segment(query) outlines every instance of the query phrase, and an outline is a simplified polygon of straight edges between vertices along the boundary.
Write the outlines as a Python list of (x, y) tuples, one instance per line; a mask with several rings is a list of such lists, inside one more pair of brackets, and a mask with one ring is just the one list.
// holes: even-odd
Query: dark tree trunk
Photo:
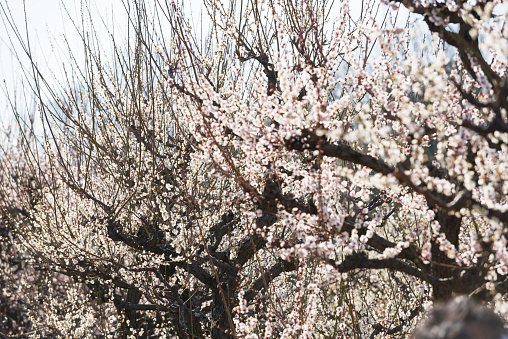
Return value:
[[(434, 240), (432, 247), (432, 259), (434, 263), (431, 266), (432, 272), (435, 277), (442, 279), (453, 279), (454, 277), (459, 271), (453, 269), (452, 267), (457, 265), (454, 259), (448, 258), (446, 254), (439, 249), (439, 243)], [(450, 214), (440, 209), (436, 213), (435, 220), (438, 221), (441, 226), (441, 232), (445, 234), (447, 240), (458, 249), (459, 239), (459, 235), (462, 219)], [(433, 297), (435, 301), (440, 300), (448, 300), (454, 296), (455, 289), (453, 285), (435, 285), (433, 288)]]

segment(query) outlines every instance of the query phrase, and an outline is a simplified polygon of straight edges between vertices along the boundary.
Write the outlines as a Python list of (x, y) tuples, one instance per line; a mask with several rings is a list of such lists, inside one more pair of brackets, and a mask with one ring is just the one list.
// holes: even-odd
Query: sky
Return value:
[[(17, 97), (17, 102), (22, 101), (23, 72), (19, 60), (26, 66), (30, 64), (21, 44), (16, 39), (12, 28), (4, 18), (8, 15), (22, 36), (25, 44), (28, 40), (32, 52), (39, 68), (44, 75), (48, 76), (54, 73), (57, 78), (61, 78), (62, 65), (69, 57), (69, 53), (64, 46), (68, 43), (73, 50), (79, 51), (79, 44), (80, 40), (71, 18), (81, 18), (81, 0), (0, 0), (0, 65), (0, 129), (11, 124), (13, 119), (8, 97)], [(121, 0), (101, 0), (92, 2), (90, 12), (97, 17), (102, 17), (106, 23), (111, 24), (113, 15), (116, 23), (126, 22), (126, 17)], [(100, 32), (107, 38), (106, 30), (102, 27), (98, 27)], [(78, 60), (83, 57), (77, 52), (76, 56)], [(26, 105), (33, 106), (33, 102), (28, 102)]]
[[(14, 37), (13, 30), (4, 18), (8, 15), (22, 36), (25, 43), (29, 41), (31, 51), (42, 74), (56, 83), (57, 79), (63, 79), (63, 65), (69, 65), (69, 49), (65, 47), (68, 43), (71, 50), (75, 51), (76, 64), (83, 64), (84, 60), (80, 37), (75, 27), (81, 23), (72, 21), (82, 17), (83, 11), (90, 14), (95, 24), (95, 29), (98, 33), (99, 41), (106, 43), (101, 47), (107, 52), (112, 50), (108, 30), (114, 32), (115, 38), (119, 41), (125, 41), (123, 34), (128, 24), (128, 16), (122, 0), (0, 0), (0, 132), (13, 122), (13, 117), (9, 102), (8, 97), (16, 97), (18, 103), (23, 101), (21, 88), (23, 88), (23, 74), (20, 62), (26, 67), (30, 63), (21, 45)], [(184, 0), (186, 13), (195, 18), (200, 18), (202, 0)], [(144, 0), (147, 7), (154, 6), (154, 0)], [(26, 103), (29, 111), (34, 103)], [(84, 3), (90, 4), (88, 8), (84, 7)]]
[[(27, 111), (33, 111), (35, 103), (30, 97), (24, 100), (22, 90), (26, 85), (20, 62), (27, 67), (30, 63), (19, 42), (14, 39), (13, 30), (5, 20), (6, 14), (19, 31), (25, 44), (29, 40), (30, 49), (35, 58), (38, 68), (47, 79), (51, 79), (58, 87), (58, 79), (63, 80), (64, 65), (84, 63), (83, 53), (80, 53), (80, 37), (75, 27), (81, 23), (72, 21), (82, 17), (83, 10), (90, 13), (100, 40), (106, 44), (103, 48), (106, 52), (111, 51), (110, 39), (108, 35), (108, 30), (114, 32), (115, 40), (124, 41), (123, 34), (128, 24), (128, 15), (121, 0), (0, 0), (0, 133), (14, 123), (12, 111), (8, 98), (12, 98), (20, 107), (25, 106)], [(186, 4), (185, 13), (197, 21), (201, 18), (201, 6), (202, 0), (181, 0)], [(360, 12), (361, 1), (351, 1), (351, 6), (354, 11)], [(77, 62), (70, 62), (70, 56), (67, 44), (74, 53)], [(148, 7), (153, 4), (154, 0), (144, 0)], [(87, 9), (83, 3), (91, 4)], [(24, 72), (30, 72), (29, 68)]]

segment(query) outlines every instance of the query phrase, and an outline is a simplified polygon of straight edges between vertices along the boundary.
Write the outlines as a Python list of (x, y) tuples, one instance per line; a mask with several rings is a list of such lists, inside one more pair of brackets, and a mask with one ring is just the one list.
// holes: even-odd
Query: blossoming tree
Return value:
[[(43, 143), (46, 159), (43, 196), (30, 213), (30, 222), (18, 223), (25, 248), (47, 267), (86, 285), (89, 300), (76, 299), (77, 292), (69, 293), (69, 314), (59, 314), (54, 305), (47, 309), (63, 336), (78, 335), (212, 337), (359, 337), (408, 333), (426, 303), (460, 294), (501, 303), (508, 288), (508, 254), (506, 250), (507, 204), (508, 83), (505, 77), (507, 48), (504, 3), (498, 1), (469, 3), (401, 0), (382, 4), (367, 0), (356, 16), (348, 3), (330, 4), (325, 0), (230, 2), (205, 0), (211, 28), (207, 36), (196, 36), (181, 7), (173, 1), (157, 2), (157, 16), (150, 14), (143, 1), (126, 2), (135, 38), (108, 63), (87, 35), (82, 35), (88, 63), (69, 74), (69, 87), (54, 91), (51, 103), (44, 100), (37, 71), (33, 78), (45, 131)], [(427, 42), (410, 24), (418, 18), (428, 29)], [(404, 26), (395, 20), (406, 10), (413, 12)], [(161, 16), (170, 30), (157, 30)], [(39, 155), (28, 151), (28, 161)]]
[[(26, 169), (21, 166), (22, 162), (18, 162), (19, 156), (15, 158), (16, 153), (12, 152), (13, 147), (8, 146), (10, 139), (8, 135), (6, 139), (2, 137), (0, 177), (2, 184), (0, 188), (2, 217), (0, 221), (0, 268), (1, 272), (0, 285), (0, 312), (1, 316), (0, 327), (0, 333), (12, 336), (25, 334), (29, 331), (30, 323), (26, 308), (26, 299), (20, 296), (23, 292), (23, 287), (18, 284), (27, 269), (22, 256), (16, 247), (14, 237), (15, 224), (11, 221), (16, 219), (20, 221), (20, 216), (28, 214), (28, 210), (21, 210), (21, 204), (17, 204), (21, 195), (17, 188), (26, 188), (25, 192), (32, 191), (33, 187), (32, 175), (27, 175)], [(11, 196), (17, 196), (17, 199), (7, 199)]]

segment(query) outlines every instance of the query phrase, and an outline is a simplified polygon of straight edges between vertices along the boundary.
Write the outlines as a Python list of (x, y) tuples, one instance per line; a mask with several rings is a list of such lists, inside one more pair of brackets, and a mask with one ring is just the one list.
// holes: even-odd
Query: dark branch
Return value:
[[(108, 236), (114, 241), (119, 241), (131, 247), (140, 251), (146, 251), (164, 256), (168, 259), (171, 257), (177, 257), (181, 255), (167, 245), (163, 247), (159, 246), (152, 240), (141, 237), (137, 237), (132, 235), (119, 232), (117, 222), (108, 219)], [(195, 263), (183, 262), (175, 262), (174, 264), (178, 266), (194, 276), (203, 283), (211, 288), (215, 288), (215, 279), (204, 269)]]
[(401, 320), (400, 324), (399, 325), (392, 328), (388, 328), (378, 323), (373, 325), (374, 330), (369, 338), (374, 339), (377, 334), (382, 333), (386, 335), (392, 335), (399, 332), (403, 330), (404, 327), (422, 311), (422, 306), (420, 305), (415, 308), (412, 311), (409, 316), (405, 319)]
[(396, 170), (382, 161), (371, 156), (363, 154), (353, 149), (349, 146), (345, 144), (331, 144), (324, 136), (320, 137), (313, 131), (304, 128), (299, 136), (295, 136), (286, 141), (286, 145), (289, 149), (301, 151), (308, 150), (319, 150), (323, 155), (338, 158), (358, 164), (370, 168), (376, 172), (381, 173), (386, 175), (394, 172)]
[(265, 288), (265, 282), (267, 286), (276, 278), (284, 272), (288, 272), (296, 270), (296, 265), (292, 262), (284, 261), (278, 263), (274, 265), (251, 285), (251, 288), (245, 292), (244, 299), (248, 302), (252, 301), (255, 297), (261, 290)]
[(401, 272), (418, 278), (434, 286), (450, 285), (452, 282), (449, 280), (441, 280), (435, 277), (428, 275), (417, 268), (409, 265), (398, 259), (393, 258), (387, 259), (369, 259), (365, 253), (355, 253), (346, 257), (343, 261), (339, 263), (332, 260), (328, 260), (328, 263), (334, 267), (340, 272), (345, 273), (357, 269), (388, 269)]

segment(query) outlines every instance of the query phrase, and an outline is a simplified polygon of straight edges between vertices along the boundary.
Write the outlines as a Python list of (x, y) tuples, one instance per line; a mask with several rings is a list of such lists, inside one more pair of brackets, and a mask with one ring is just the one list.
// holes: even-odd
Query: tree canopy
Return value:
[[(21, 291), (18, 326), (32, 327), (25, 335), (62, 337), (297, 338), (359, 338), (409, 335), (426, 306), (459, 294), (503, 306), (508, 290), (508, 115), (506, 3), (499, 1), (363, 1), (359, 12), (349, 3), (324, 0), (202, 1), (208, 19), (199, 30), (192, 25), (179, 1), (155, 1), (153, 8), (141, 0), (123, 1), (130, 20), (126, 42), (117, 41), (113, 34), (114, 55), (104, 55), (91, 24), (80, 28), (86, 63), (73, 65), (64, 84), (55, 89), (40, 72), (29, 48), (31, 87), (26, 90), (37, 99), (41, 131), (25, 123), (25, 112), (14, 111), (19, 123), (19, 140), (3, 150), (0, 191), (1, 220), (15, 249), (2, 254), (2, 268), (12, 277), (12, 257), (23, 263), (17, 277)], [(19, 32), (3, 8), (3, 21)], [(12, 279), (1, 283), (12, 289)]]

